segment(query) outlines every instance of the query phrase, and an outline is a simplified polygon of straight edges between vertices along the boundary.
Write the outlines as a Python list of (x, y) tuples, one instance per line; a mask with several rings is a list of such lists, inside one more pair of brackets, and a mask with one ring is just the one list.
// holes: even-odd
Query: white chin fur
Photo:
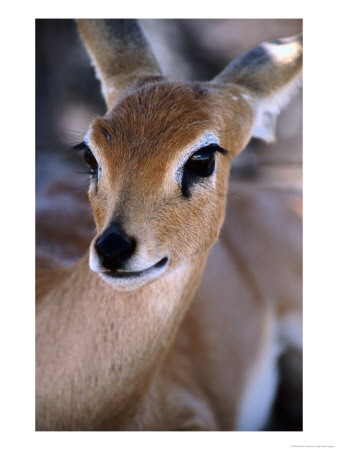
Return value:
[(130, 291), (135, 290), (145, 285), (147, 282), (152, 281), (152, 279), (130, 278), (118, 279), (120, 278), (114, 278), (101, 272), (99, 272), (100, 277), (106, 282), (112, 286), (115, 290), (122, 291)]
[(167, 264), (162, 267), (145, 270), (145, 274), (140, 274), (136, 276), (131, 275), (130, 278), (125, 272), (124, 278), (115, 277), (108, 274), (104, 272), (98, 272), (102, 279), (111, 285), (114, 289), (122, 291), (129, 291), (137, 289), (146, 284), (158, 278), (161, 274), (165, 272), (167, 268)]
[[(97, 258), (95, 251), (90, 251), (89, 258), (89, 266), (91, 270), (98, 273), (102, 279), (111, 285), (114, 289), (124, 291), (134, 290), (158, 278), (161, 274), (165, 272), (167, 268), (169, 259), (165, 264), (157, 268), (155, 263), (144, 269), (138, 268), (133, 269), (129, 267), (130, 275), (128, 275), (128, 271), (121, 271), (120, 274), (123, 274), (123, 277), (115, 276), (104, 269), (100, 264)], [(157, 263), (161, 260), (156, 261)]]

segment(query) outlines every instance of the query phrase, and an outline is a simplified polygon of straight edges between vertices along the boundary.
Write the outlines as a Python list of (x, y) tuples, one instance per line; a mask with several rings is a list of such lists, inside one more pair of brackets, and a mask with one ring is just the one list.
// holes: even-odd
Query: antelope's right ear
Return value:
[(269, 143), (275, 142), (275, 125), (277, 114), (286, 106), (301, 83), (302, 77), (302, 34), (297, 36), (278, 40), (274, 42), (265, 42), (239, 57), (232, 62), (215, 78), (211, 82), (218, 85), (236, 85), (242, 89), (242, 97), (247, 100), (254, 111), (255, 117), (251, 132), (251, 137), (257, 137)]
[(101, 82), (102, 92), (108, 109), (129, 89), (141, 84), (146, 81), (162, 79), (162, 73), (142, 30), (138, 22), (132, 19), (82, 19), (77, 21), (78, 28), (83, 41), (95, 67), (97, 76)]

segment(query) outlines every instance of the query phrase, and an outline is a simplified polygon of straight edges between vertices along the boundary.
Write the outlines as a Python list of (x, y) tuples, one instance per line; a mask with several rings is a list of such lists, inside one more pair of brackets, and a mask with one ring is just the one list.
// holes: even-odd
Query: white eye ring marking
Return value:
[(198, 150), (203, 147), (213, 144), (219, 145), (219, 140), (214, 133), (210, 132), (202, 136), (203, 137), (199, 140), (182, 155), (175, 169), (173, 176), (175, 183), (182, 187), (182, 182), (184, 166), (191, 156)]

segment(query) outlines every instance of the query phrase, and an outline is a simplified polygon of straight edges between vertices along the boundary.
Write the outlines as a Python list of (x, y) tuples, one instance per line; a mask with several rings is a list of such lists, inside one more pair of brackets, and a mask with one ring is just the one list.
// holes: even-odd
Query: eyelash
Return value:
[[(197, 150), (186, 162), (183, 167), (182, 186), (182, 194), (187, 198), (191, 196), (190, 187), (199, 179), (207, 178), (211, 176), (214, 171), (216, 162), (215, 156), (217, 152), (225, 155), (229, 152), (216, 144), (211, 144)], [(84, 159), (89, 169), (87, 172), (91, 177), (97, 180), (98, 170), (98, 164), (96, 159), (89, 147), (85, 142), (81, 142), (73, 147), (73, 150), (83, 152)]]

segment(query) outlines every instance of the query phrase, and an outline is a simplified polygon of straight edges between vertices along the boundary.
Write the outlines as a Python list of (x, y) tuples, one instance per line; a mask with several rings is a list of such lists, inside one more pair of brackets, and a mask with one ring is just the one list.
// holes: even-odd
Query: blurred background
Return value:
[[(78, 34), (74, 20), (54, 19), (38, 19), (36, 23), (36, 215), (37, 219), (36, 238), (36, 254), (41, 262), (71, 264), (75, 262), (86, 248), (95, 231), (87, 200), (88, 175), (84, 174), (85, 168), (82, 157), (71, 150), (71, 146), (81, 142), (93, 117), (105, 113), (105, 106), (101, 95), (100, 86)], [(302, 31), (302, 19), (183, 19), (177, 20), (149, 19), (141, 21), (165, 75), (170, 81), (209, 80), (219, 73), (231, 60), (263, 41), (272, 40), (297, 34)], [(299, 214), (302, 195), (302, 96), (300, 92), (277, 119), (277, 143), (270, 146), (253, 138), (245, 150), (233, 161), (231, 179), (243, 181), (272, 190), (297, 200), (295, 204)], [(287, 392), (283, 391), (283, 382), (267, 430), (302, 430), (301, 390), (298, 380), (286, 380)], [(295, 371), (301, 373), (301, 360), (296, 357), (287, 363), (297, 365)]]

